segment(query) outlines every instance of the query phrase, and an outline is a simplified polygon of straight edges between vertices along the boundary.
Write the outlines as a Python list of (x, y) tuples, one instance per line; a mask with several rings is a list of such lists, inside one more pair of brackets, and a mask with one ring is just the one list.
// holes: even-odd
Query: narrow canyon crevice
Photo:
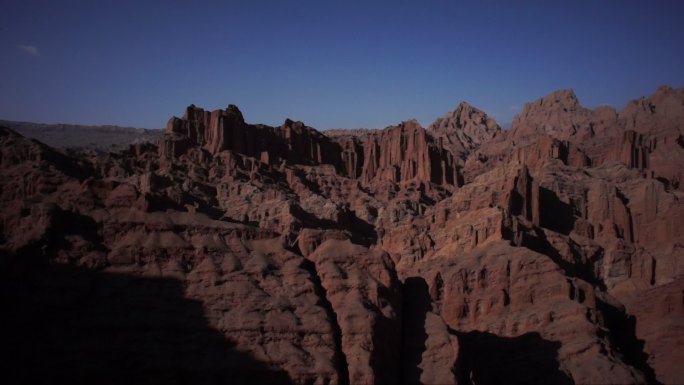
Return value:
[(400, 359), (401, 375), (404, 384), (409, 385), (421, 384), (421, 375), (423, 371), (420, 367), (422, 360), (422, 356), (426, 349), (426, 344), (428, 337), (425, 326), (427, 313), (432, 310), (432, 306), (427, 283), (422, 277), (409, 277), (404, 282), (402, 286), (403, 311), (402, 324), (402, 332), (401, 355)]
[(309, 272), (314, 289), (316, 294), (320, 300), (319, 305), (323, 307), (326, 313), (331, 326), (335, 345), (335, 358), (337, 366), (338, 376), (338, 381), (339, 385), (350, 385), (349, 374), (349, 370), (347, 358), (342, 348), (342, 332), (338, 321), (338, 317), (332, 305), (328, 299), (326, 289), (323, 287), (314, 262), (305, 258), (302, 267)]

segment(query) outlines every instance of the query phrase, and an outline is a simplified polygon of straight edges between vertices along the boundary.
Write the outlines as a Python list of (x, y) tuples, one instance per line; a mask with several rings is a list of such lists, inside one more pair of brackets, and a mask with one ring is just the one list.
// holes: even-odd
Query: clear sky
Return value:
[(320, 129), (334, 128), (383, 127), (412, 117), (426, 125), (465, 100), (506, 124), (524, 103), (561, 88), (573, 88), (584, 106), (608, 104), (621, 109), (628, 100), (651, 94), (661, 84), (684, 87), (684, 1), (551, 1), (343, 0), (148, 1), (108, 0), (0, 0), (0, 118), (50, 123), (113, 124), (152, 128), (163, 127), (170, 116), (180, 115), (191, 102), (210, 110), (237, 103), (248, 122), (278, 125), (288, 117)]

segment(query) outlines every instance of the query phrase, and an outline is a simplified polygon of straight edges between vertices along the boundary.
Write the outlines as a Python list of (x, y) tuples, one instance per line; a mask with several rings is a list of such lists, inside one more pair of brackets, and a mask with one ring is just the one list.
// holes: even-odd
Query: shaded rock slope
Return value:
[(192, 105), (181, 118), (172, 117), (159, 144), (137, 143), (122, 151), (103, 155), (64, 153), (0, 127), (0, 294), (3, 360), (1, 373), (13, 383), (79, 383), (430, 384), (606, 384), (679, 383), (684, 376), (684, 141), (684, 89), (660, 88), (652, 96), (633, 101), (623, 110), (583, 108), (571, 90), (561, 90), (528, 104), (506, 132), (482, 111), (463, 103), (426, 129), (413, 120), (379, 130), (326, 134), (290, 119), (278, 127), (248, 124), (236, 106), (211, 112)]

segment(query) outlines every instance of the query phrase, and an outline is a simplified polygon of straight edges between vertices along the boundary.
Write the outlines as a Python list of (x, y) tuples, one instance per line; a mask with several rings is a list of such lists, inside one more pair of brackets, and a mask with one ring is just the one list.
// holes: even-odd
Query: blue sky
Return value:
[(67, 1), (0, 0), (0, 118), (52, 123), (113, 124), (152, 128), (163, 127), (170, 116), (181, 114), (190, 103), (210, 109), (223, 108), (230, 103), (237, 104), (249, 122), (277, 125), (289, 117), (321, 129), (340, 127), (383, 127), (412, 117), (426, 125), (465, 100), (506, 124), (525, 103), (560, 88), (573, 88), (584, 106), (607, 104), (622, 108), (629, 100), (652, 93), (661, 84), (684, 87), (684, 1), (428, 1), (409, 0), (195, 1)]

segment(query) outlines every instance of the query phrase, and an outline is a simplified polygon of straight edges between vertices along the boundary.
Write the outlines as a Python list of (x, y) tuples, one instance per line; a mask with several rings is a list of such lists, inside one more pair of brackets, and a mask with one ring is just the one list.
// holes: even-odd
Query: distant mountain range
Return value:
[(141, 142), (156, 142), (163, 134), (163, 129), (148, 129), (110, 125), (94, 126), (67, 124), (49, 124), (0, 120), (0, 125), (11, 128), (26, 137), (38, 140), (53, 147), (85, 150), (106, 151), (119, 150), (131, 144)]

